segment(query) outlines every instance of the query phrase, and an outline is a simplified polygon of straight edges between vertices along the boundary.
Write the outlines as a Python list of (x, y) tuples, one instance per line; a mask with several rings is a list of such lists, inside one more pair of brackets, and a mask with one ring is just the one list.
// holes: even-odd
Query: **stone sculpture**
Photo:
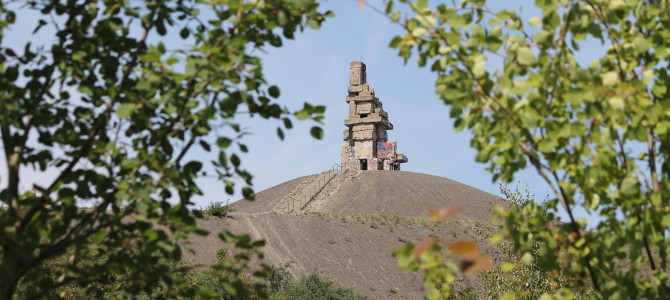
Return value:
[(396, 153), (397, 146), (395, 142), (388, 141), (387, 131), (393, 129), (393, 125), (388, 120), (388, 115), (383, 109), (382, 103), (375, 95), (374, 89), (370, 88), (366, 79), (366, 65), (360, 61), (352, 61), (350, 65), (350, 79), (346, 101), (349, 106), (349, 116), (344, 123), (347, 127), (343, 138), (346, 142), (341, 149), (343, 167), (351, 169), (364, 170), (400, 170), (400, 164), (409, 161), (405, 155)]

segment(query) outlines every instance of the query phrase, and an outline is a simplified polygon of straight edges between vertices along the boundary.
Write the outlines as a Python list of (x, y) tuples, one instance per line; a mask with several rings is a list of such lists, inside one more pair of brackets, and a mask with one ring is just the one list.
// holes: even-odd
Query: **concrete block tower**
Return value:
[(400, 164), (409, 161), (405, 155), (396, 153), (397, 146), (395, 142), (388, 142), (387, 130), (392, 130), (393, 126), (388, 120), (388, 115), (383, 109), (382, 103), (375, 95), (374, 89), (370, 88), (366, 79), (366, 65), (360, 61), (352, 61), (350, 65), (350, 80), (346, 101), (349, 106), (349, 116), (344, 122), (347, 127), (343, 138), (346, 143), (341, 147), (342, 161), (342, 167), (361, 170), (400, 170)]

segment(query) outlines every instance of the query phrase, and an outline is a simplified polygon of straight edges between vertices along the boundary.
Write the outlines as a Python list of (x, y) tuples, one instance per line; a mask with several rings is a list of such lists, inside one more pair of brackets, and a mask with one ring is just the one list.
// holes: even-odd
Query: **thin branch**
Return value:
[[(582, 237), (582, 236), (567, 199), (567, 196), (564, 190), (558, 184), (558, 176), (555, 171), (551, 173), (556, 181), (557, 188), (554, 184), (554, 181), (550, 178), (542, 167), (538, 159), (525, 144), (520, 144), (521, 149), (535, 167), (537, 172), (543, 177), (566, 210), (570, 219), (570, 224), (578, 239)], [(595, 290), (599, 292), (600, 288), (594, 271), (591, 265), (590, 253), (584, 257), (589, 274)]]
[[(185, 146), (177, 157), (175, 161), (175, 165), (179, 165), (181, 160), (185, 155), (188, 151), (190, 147), (194, 144), (195, 140), (197, 137), (196, 135), (192, 134), (190, 139), (186, 146)], [(215, 94), (210, 101), (208, 105), (208, 106), (212, 106), (218, 99), (220, 93), (215, 93)], [(204, 91), (204, 87), (198, 92), (199, 94), (203, 89)]]
[[(53, 190), (65, 177), (70, 175), (70, 174), (81, 158), (88, 154), (93, 143), (95, 137), (107, 122), (104, 117), (98, 117), (84, 144), (80, 149), (78, 153), (68, 165), (42, 194), (41, 201), (38, 201), (21, 220), (18, 232), (20, 232), (24, 229), (26, 225), (45, 203), (49, 201), (49, 195)], [(117, 89), (121, 91), (128, 83), (132, 69), (137, 65), (139, 53), (143, 51), (137, 51), (136, 55), (125, 70), (121, 81)], [(144, 31), (139, 43), (143, 48), (145, 42), (148, 37), (149, 33), (152, 28), (151, 23), (148, 22), (143, 25)], [(113, 108), (115, 103), (119, 100), (121, 93), (117, 93), (110, 103), (107, 104), (107, 108), (103, 114), (108, 115)], [(148, 20), (153, 20), (158, 6), (150, 13)]]

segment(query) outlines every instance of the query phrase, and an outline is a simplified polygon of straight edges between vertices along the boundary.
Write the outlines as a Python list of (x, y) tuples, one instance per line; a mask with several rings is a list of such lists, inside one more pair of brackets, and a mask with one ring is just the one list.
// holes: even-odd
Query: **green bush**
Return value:
[(344, 287), (323, 276), (318, 272), (315, 271), (302, 277), (297, 281), (292, 281), (287, 284), (283, 291), (271, 295), (271, 299), (276, 300), (282, 300), (286, 299), (297, 300), (314, 300), (325, 299), (332, 300), (367, 299), (366, 297), (357, 293), (351, 288)]
[(235, 210), (229, 206), (229, 205), (219, 201), (218, 201), (208, 204), (202, 211), (202, 213), (206, 216), (220, 217), (221, 218), (225, 217), (230, 213), (234, 212)]
[[(261, 270), (251, 274), (248, 263), (252, 253), (248, 251), (236, 252), (223, 248), (218, 250), (213, 264), (206, 268), (200, 268), (186, 260), (177, 262), (154, 256), (155, 268), (161, 270), (165, 275), (162, 281), (149, 289), (130, 291), (118, 288), (138, 279), (138, 274), (126, 270), (113, 273), (100, 272), (94, 280), (85, 285), (74, 282), (66, 283), (56, 288), (35, 286), (23, 280), (19, 285), (16, 295), (17, 299), (35, 298), (66, 299), (130, 298), (137, 299), (169, 299), (177, 295), (201, 299), (243, 299), (247, 300), (260, 299), (272, 299), (276, 300), (287, 299), (365, 299), (365, 297), (355, 293), (353, 289), (344, 287), (316, 272), (304, 276), (297, 280), (293, 278), (288, 270), (289, 264), (277, 266), (264, 265)], [(45, 261), (30, 272), (31, 282), (42, 282), (44, 278), (48, 278), (63, 272), (68, 258), (74, 253), (70, 249), (67, 253)], [(92, 255), (81, 260), (79, 264), (94, 269), (109, 259), (110, 253), (94, 251)], [(123, 251), (117, 252), (138, 251), (137, 245)], [(93, 279), (95, 274), (83, 274)]]
[(275, 293), (281, 291), (286, 288), (286, 287), (293, 279), (292, 275), (288, 272), (287, 268), (291, 265), (288, 263), (282, 266), (269, 266), (269, 272), (268, 281), (271, 292)]

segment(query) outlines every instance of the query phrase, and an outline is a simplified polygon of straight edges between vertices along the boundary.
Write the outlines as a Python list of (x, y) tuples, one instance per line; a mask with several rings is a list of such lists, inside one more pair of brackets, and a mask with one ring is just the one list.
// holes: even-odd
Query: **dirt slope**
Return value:
[[(393, 250), (408, 241), (419, 242), (429, 235), (437, 236), (443, 242), (465, 239), (473, 239), (481, 241), (480, 245), (486, 245), (485, 240), (492, 231), (491, 208), (494, 203), (505, 204), (492, 195), (446, 178), (409, 172), (387, 171), (351, 172), (335, 177), (321, 191), (303, 210), (286, 215), (275, 207), (290, 200), (316, 176), (306, 176), (289, 181), (258, 193), (254, 202), (240, 201), (231, 205), (238, 211), (225, 219), (210, 218), (199, 222), (201, 227), (214, 233), (227, 229), (237, 233), (250, 233), (254, 239), (266, 239), (266, 245), (263, 250), (266, 263), (277, 265), (291, 263), (290, 270), (296, 277), (316, 269), (323, 271), (325, 275), (374, 299), (420, 299), (422, 294), (419, 274), (400, 272), (392, 255)], [(207, 264), (213, 261), (217, 250), (226, 247), (215, 234), (205, 237), (192, 237), (189, 242), (196, 254), (188, 254), (186, 258), (199, 264)], [(427, 209), (458, 205), (464, 210), (456, 219), (438, 224), (426, 217)]]

